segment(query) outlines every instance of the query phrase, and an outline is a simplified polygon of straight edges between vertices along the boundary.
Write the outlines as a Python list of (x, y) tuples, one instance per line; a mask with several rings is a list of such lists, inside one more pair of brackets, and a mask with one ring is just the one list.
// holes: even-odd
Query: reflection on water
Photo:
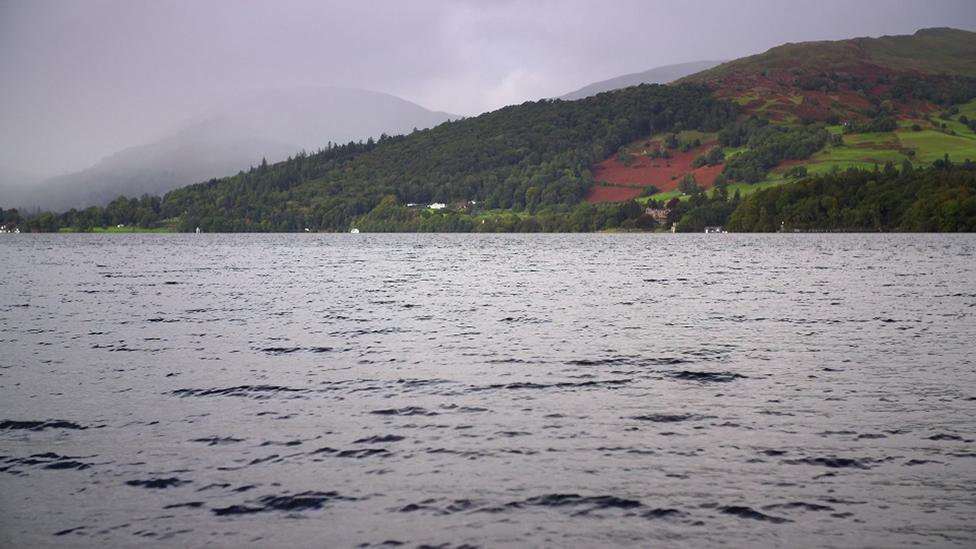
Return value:
[(21, 235), (0, 240), (0, 536), (0, 546), (124, 546), (163, 539), (168, 545), (285, 546), (497, 546), (702, 545), (973, 546), (976, 478), (976, 352), (976, 239), (970, 236), (874, 235), (358, 235)]

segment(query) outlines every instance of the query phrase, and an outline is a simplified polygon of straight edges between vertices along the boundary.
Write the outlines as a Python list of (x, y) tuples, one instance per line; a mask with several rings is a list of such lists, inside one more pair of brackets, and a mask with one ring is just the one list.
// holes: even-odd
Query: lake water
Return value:
[(0, 539), (2, 547), (89, 546), (415, 547), (798, 546), (973, 547), (976, 541), (976, 237), (960, 235), (312, 235), (4, 235), (0, 244)]

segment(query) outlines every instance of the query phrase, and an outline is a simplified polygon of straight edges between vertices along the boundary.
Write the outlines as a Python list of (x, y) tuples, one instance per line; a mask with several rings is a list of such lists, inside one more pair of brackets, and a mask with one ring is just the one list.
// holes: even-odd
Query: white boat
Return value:
[(352, 234), (359, 234), (360, 231), (356, 228), (352, 228), (350, 232)]

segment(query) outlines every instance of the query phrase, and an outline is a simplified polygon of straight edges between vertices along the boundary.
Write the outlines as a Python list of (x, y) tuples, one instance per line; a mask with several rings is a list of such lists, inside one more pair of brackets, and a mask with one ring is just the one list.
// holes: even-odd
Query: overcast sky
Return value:
[(828, 0), (806, 1), (773, 0), (619, 1), (551, 0), (417, 1), (235, 0), (0, 0), (0, 164), (47, 175), (88, 166), (109, 153), (149, 140), (230, 94), (265, 88), (327, 85), (364, 88), (391, 93), (435, 110), (471, 115), (522, 101), (564, 94), (593, 81), (668, 64), (707, 59), (729, 59), (760, 52), (783, 42), (912, 33), (919, 28), (944, 25), (976, 31), (976, 0)]

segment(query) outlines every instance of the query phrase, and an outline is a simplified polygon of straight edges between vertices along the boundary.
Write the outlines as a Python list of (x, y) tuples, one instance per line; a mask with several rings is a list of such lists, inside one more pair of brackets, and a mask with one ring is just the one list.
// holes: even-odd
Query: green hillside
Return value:
[(567, 210), (581, 201), (592, 182), (589, 166), (616, 152), (621, 145), (646, 134), (687, 129), (715, 131), (734, 121), (738, 111), (735, 105), (716, 100), (705, 87), (642, 85), (577, 101), (542, 100), (511, 107), (402, 136), (337, 146), (272, 165), (264, 164), (229, 178), (193, 185), (169, 193), (155, 206), (117, 200), (107, 207), (35, 219), (30, 226), (40, 230), (56, 230), (62, 226), (101, 226), (179, 217), (181, 230), (228, 231), (348, 231), (354, 217), (368, 213), (386, 196), (394, 196), (402, 204), (472, 204), (481, 209), (534, 210), (547, 207)]
[(899, 170), (890, 165), (882, 170), (852, 170), (830, 175), (820, 175), (788, 185), (784, 185), (757, 192), (740, 204), (728, 218), (728, 227), (734, 231), (756, 232), (791, 231), (897, 231), (920, 232), (976, 232), (976, 164), (971, 163), (961, 166), (940, 162), (936, 168), (918, 171), (907, 165)]
[[(744, 196), (759, 190), (795, 181), (798, 177), (792, 174), (826, 175), (853, 169), (871, 170), (889, 163), (899, 166), (908, 163), (917, 168), (926, 167), (947, 156), (958, 161), (976, 160), (976, 99), (923, 118), (898, 120), (894, 130), (887, 132), (846, 132), (841, 124), (825, 128), (835, 137), (807, 159), (787, 162), (771, 170), (763, 178), (751, 183), (733, 183), (729, 188), (731, 192), (739, 191)], [(675, 193), (661, 193), (650, 198), (664, 200), (674, 197)], [(746, 152), (749, 148), (738, 148), (737, 153)]]
[[(756, 190), (795, 181), (797, 174), (827, 174), (854, 168), (872, 169), (876, 165), (910, 163), (919, 168), (947, 156), (959, 160), (976, 158), (976, 100), (976, 33), (948, 28), (921, 29), (913, 35), (785, 44), (758, 55), (737, 59), (683, 80), (711, 86), (717, 96), (738, 103), (746, 113), (786, 126), (821, 120), (836, 138), (806, 160), (787, 162), (769, 171), (761, 180), (748, 186), (734, 184), (730, 187), (749, 195)], [(883, 120), (891, 127), (882, 131), (869, 127)], [(666, 193), (652, 198), (671, 198)]]
[[(264, 162), (236, 175), (178, 189), (163, 197), (119, 198), (106, 207), (42, 215), (23, 220), (18, 212), (0, 210), (0, 219), (11, 219), (29, 231), (92, 230), (101, 227), (216, 232), (267, 231), (347, 231), (354, 226), (365, 231), (571, 231), (664, 229), (674, 223), (682, 230), (700, 230), (704, 224), (725, 225), (736, 210), (782, 186), (794, 187), (811, 176), (842, 177), (849, 173), (913, 173), (921, 168), (971, 170), (966, 160), (976, 159), (976, 33), (946, 29), (926, 29), (914, 35), (786, 45), (716, 67), (671, 86), (645, 85), (604, 93), (578, 101), (543, 100), (510, 107), (401, 136), (337, 145), (270, 165)], [(620, 193), (611, 186), (627, 184), (631, 168), (646, 171), (674, 169), (669, 160), (683, 153), (683, 162), (700, 167), (709, 151), (707, 190), (684, 171), (675, 173), (661, 185), (670, 192), (657, 194), (642, 181)], [(931, 223), (917, 220), (873, 226), (887, 231), (913, 227), (969, 227), (966, 223)], [(609, 163), (624, 183), (594, 178)], [(645, 206), (670, 210), (667, 219), (648, 217)], [(967, 186), (947, 200), (968, 204)], [(907, 185), (923, 176), (905, 177), (892, 184)], [(767, 227), (766, 221), (740, 227)]]

